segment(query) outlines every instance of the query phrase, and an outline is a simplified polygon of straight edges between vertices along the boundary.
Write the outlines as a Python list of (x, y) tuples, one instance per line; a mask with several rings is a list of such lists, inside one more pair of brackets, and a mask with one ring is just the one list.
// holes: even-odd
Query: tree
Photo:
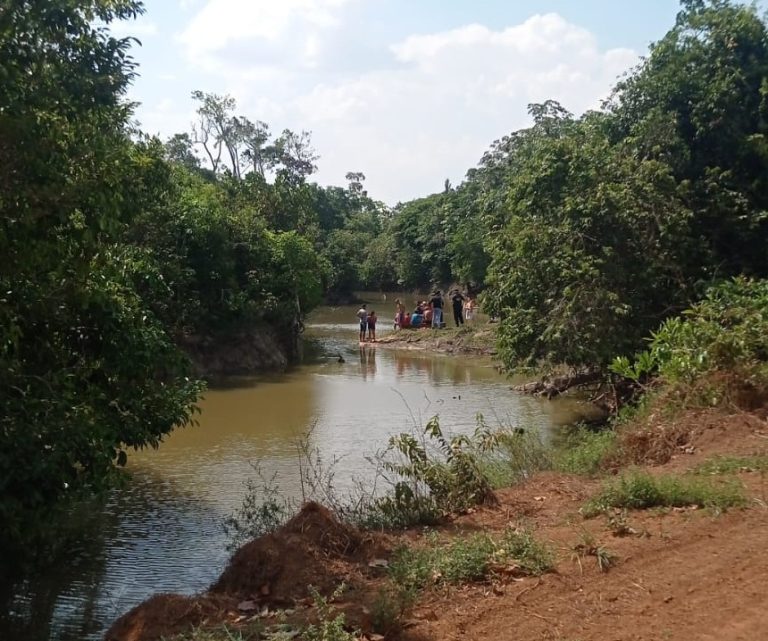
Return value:
[(219, 170), (223, 153), (226, 149), (230, 164), (231, 173), (237, 178), (241, 178), (240, 159), (240, 148), (243, 144), (247, 129), (233, 113), (236, 106), (235, 99), (229, 95), (221, 96), (196, 90), (192, 94), (192, 98), (201, 103), (197, 109), (198, 121), (193, 127), (193, 141), (202, 146), (215, 174)]
[(271, 146), (267, 144), (270, 139), (269, 126), (265, 123), (258, 120), (254, 123), (246, 118), (239, 118), (243, 142), (245, 148), (241, 155), (245, 172), (250, 168), (264, 178), (265, 172), (274, 166), (274, 154)]
[(165, 154), (167, 159), (171, 162), (178, 163), (192, 170), (199, 170), (201, 166), (199, 158), (194, 154), (193, 147), (194, 144), (189, 134), (184, 133), (171, 136), (165, 143)]
[(358, 195), (366, 195), (364, 188), (364, 181), (367, 179), (363, 172), (347, 172), (345, 177), (348, 182), (348, 189), (350, 193)]
[(155, 272), (143, 253), (115, 243), (166, 176), (161, 153), (150, 159), (128, 138), (130, 110), (123, 97), (136, 68), (128, 53), (131, 39), (113, 39), (106, 25), (114, 20), (135, 17), (143, 11), (141, 4), (130, 0), (31, 0), (7, 4), (0, 14), (0, 182), (0, 290), (0, 474), (0, 547), (18, 544), (48, 525), (52, 504), (104, 483), (125, 460), (127, 449), (156, 445), (168, 431), (189, 421), (200, 386), (187, 378), (188, 365), (139, 291), (137, 283), (151, 283)]
[(284, 129), (280, 136), (274, 141), (274, 149), (275, 165), (279, 167), (278, 172), (282, 174), (286, 180), (292, 184), (303, 183), (306, 178), (317, 170), (316, 162), (319, 158), (311, 143), (311, 134), (307, 131), (302, 131), (298, 134), (288, 129)]

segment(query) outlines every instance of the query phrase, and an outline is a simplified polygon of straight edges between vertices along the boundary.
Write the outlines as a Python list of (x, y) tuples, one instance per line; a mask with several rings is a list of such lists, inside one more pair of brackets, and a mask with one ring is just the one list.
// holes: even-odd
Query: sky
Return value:
[(345, 185), (347, 171), (363, 171), (369, 196), (391, 205), (442, 190), (446, 178), (457, 185), (495, 139), (530, 124), (526, 105), (554, 98), (575, 115), (599, 106), (619, 77), (633, 67), (673, 24), (680, 6), (675, 0), (234, 0), (145, 0), (146, 14), (135, 21), (117, 23), (111, 27), (116, 36), (134, 36), (142, 42), (131, 50), (140, 72), (128, 95), (139, 104), (135, 114), (144, 132), (165, 137), (190, 130), (195, 117), (192, 90), (232, 95), (237, 101), (237, 114), (267, 122), (275, 135), (285, 128), (311, 131), (319, 169), (312, 179), (323, 185)]

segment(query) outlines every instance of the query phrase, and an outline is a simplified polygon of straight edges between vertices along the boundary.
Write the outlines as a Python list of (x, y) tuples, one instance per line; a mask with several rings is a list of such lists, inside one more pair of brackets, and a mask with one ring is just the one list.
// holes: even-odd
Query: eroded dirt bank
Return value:
[[(539, 473), (522, 485), (498, 491), (499, 506), (480, 508), (438, 528), (438, 538), (447, 540), (479, 532), (501, 533), (510, 525), (524, 524), (556, 552), (556, 570), (537, 578), (502, 572), (483, 582), (426, 590), (405, 615), (400, 629), (378, 637), (372, 627), (371, 607), (385, 579), (380, 564), (399, 543), (419, 544), (424, 532), (418, 529), (396, 536), (362, 533), (339, 523), (324, 508), (311, 503), (284, 528), (241, 547), (211, 591), (198, 597), (158, 596), (141, 605), (116, 622), (105, 637), (111, 641), (152, 641), (197, 626), (211, 626), (226, 622), (235, 628), (259, 617), (266, 626), (278, 607), (290, 608), (280, 621), (302, 622), (317, 620), (308, 589), (310, 583), (329, 595), (341, 581), (349, 587), (334, 603), (338, 611), (346, 613), (348, 626), (360, 631), (360, 638), (417, 641), (437, 640), (690, 641), (758, 641), (768, 629), (768, 598), (764, 588), (768, 575), (768, 480), (764, 471), (735, 470), (747, 497), (746, 506), (717, 514), (699, 507), (626, 511), (620, 516), (604, 515), (585, 520), (579, 509), (602, 487), (603, 481), (556, 473)], [(764, 456), (768, 451), (768, 426), (762, 413), (711, 411), (692, 411), (676, 418), (674, 425), (659, 424), (653, 429), (672, 430), (677, 434), (671, 457), (664, 464), (645, 467), (653, 474), (682, 474), (714, 456)], [(595, 555), (583, 554), (585, 543), (605, 551), (611, 560), (611, 568), (602, 572)]]

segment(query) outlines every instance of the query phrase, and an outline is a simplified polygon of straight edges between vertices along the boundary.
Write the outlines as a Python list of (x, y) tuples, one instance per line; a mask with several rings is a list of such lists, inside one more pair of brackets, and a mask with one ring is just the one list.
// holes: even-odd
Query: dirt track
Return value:
[[(424, 601), (414, 614), (417, 624), (408, 630), (405, 639), (466, 639), (595, 641), (666, 640), (757, 641), (768, 637), (768, 597), (764, 588), (768, 572), (768, 510), (759, 507), (732, 511), (717, 518), (702, 510), (689, 510), (656, 515), (631, 514), (628, 521), (641, 535), (616, 538), (607, 530), (604, 518), (583, 522), (569, 520), (568, 513), (578, 505), (574, 500), (558, 496), (556, 479), (529, 487), (546, 505), (530, 519), (538, 525), (539, 535), (552, 541), (559, 549), (558, 573), (500, 586), (477, 586)], [(592, 533), (598, 543), (617, 556), (617, 565), (605, 574), (599, 571), (594, 557), (578, 558), (571, 549), (581, 540), (583, 528)], [(506, 496), (504, 503), (522, 507), (519, 497)], [(484, 526), (493, 530), (493, 524), (486, 522)]]

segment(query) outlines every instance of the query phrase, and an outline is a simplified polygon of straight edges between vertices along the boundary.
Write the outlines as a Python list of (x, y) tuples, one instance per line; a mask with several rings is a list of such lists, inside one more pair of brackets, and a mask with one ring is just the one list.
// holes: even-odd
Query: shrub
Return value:
[(227, 548), (232, 551), (249, 540), (262, 536), (277, 529), (287, 521), (295, 510), (288, 500), (282, 497), (274, 474), (268, 478), (264, 476), (258, 464), (251, 464), (256, 474), (256, 478), (250, 478), (245, 482), (246, 490), (240, 507), (222, 522), (222, 526), (225, 532), (230, 538)]
[(447, 438), (443, 433), (436, 415), (427, 423), (424, 432), (427, 441), (420, 441), (411, 434), (404, 433), (391, 437), (388, 450), (383, 457), (382, 464), (385, 470), (395, 474), (401, 479), (395, 483), (394, 493), (384, 499), (383, 504), (388, 511), (394, 511), (447, 514), (464, 511), (471, 506), (479, 504), (494, 504), (496, 500), (491, 484), (480, 465), (480, 455), (497, 447), (498, 439), (496, 434), (479, 425), (473, 437), (462, 435)]
[(648, 350), (636, 357), (633, 365), (625, 358), (617, 358), (611, 367), (614, 372), (636, 381), (657, 372), (666, 382), (692, 384), (708, 372), (737, 370), (756, 383), (765, 384), (768, 379), (768, 280), (751, 280), (741, 276), (714, 286), (708, 290), (706, 297), (680, 316), (668, 319), (653, 336)]

